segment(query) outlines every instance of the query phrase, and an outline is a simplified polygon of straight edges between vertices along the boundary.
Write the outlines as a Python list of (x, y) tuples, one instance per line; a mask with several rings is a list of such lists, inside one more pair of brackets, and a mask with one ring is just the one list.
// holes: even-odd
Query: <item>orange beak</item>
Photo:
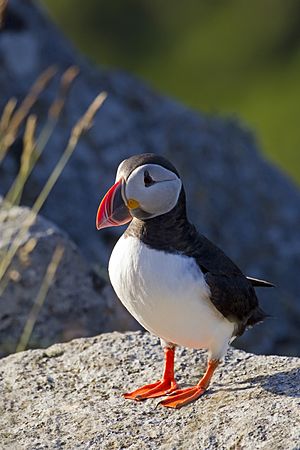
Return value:
[(108, 191), (103, 198), (98, 209), (96, 219), (96, 226), (98, 230), (108, 227), (124, 225), (125, 224), (132, 220), (129, 210), (124, 201), (122, 196), (122, 192), (124, 180), (122, 178), (114, 184)]

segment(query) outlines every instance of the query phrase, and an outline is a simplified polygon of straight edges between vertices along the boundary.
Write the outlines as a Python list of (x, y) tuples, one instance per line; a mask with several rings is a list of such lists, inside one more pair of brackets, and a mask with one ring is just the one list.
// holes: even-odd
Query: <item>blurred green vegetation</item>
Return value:
[(163, 0), (90, 0), (83, 2), (79, 0), (42, 0), (57, 23), (78, 48), (94, 61), (102, 65), (125, 69), (143, 78), (157, 89), (182, 101), (186, 104), (201, 111), (238, 116), (255, 131), (262, 148), (269, 157), (300, 183), (300, 0)]

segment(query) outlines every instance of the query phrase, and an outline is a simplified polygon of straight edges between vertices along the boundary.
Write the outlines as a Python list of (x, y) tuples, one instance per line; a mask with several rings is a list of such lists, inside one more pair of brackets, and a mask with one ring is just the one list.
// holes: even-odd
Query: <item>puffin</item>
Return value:
[[(246, 329), (264, 320), (268, 315), (260, 308), (254, 287), (273, 287), (271, 282), (246, 276), (226, 254), (197, 230), (187, 217), (185, 191), (178, 170), (165, 158), (153, 153), (145, 153), (129, 157), (119, 164), (114, 185), (106, 193), (99, 206), (96, 217), (96, 226), (98, 230), (114, 226), (129, 225), (114, 247), (108, 265), (109, 278), (116, 294), (131, 315), (149, 332), (159, 337), (164, 353), (164, 369), (160, 380), (124, 394), (124, 398), (139, 401), (150, 398), (165, 397), (159, 404), (171, 408), (179, 408), (196, 400), (206, 392), (214, 372), (234, 339), (243, 334)], [(180, 389), (176, 382), (174, 372), (175, 346), (208, 350), (207, 370), (195, 386)]]

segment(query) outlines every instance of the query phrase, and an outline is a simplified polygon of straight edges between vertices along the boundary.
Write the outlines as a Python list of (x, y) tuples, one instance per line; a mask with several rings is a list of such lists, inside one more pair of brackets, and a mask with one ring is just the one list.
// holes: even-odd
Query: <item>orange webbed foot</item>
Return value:
[(197, 386), (192, 387), (184, 389), (178, 389), (171, 393), (170, 397), (160, 402), (159, 404), (166, 407), (178, 409), (196, 400), (206, 392), (206, 388), (197, 385)]
[(161, 380), (154, 383), (146, 385), (132, 392), (123, 394), (126, 399), (131, 399), (139, 401), (149, 398), (154, 398), (167, 395), (175, 391), (178, 387), (175, 381), (165, 380)]
[(164, 400), (159, 403), (163, 406), (171, 408), (180, 408), (193, 402), (203, 395), (206, 391), (208, 387), (213, 374), (215, 370), (219, 363), (219, 360), (210, 360), (207, 367), (206, 372), (197, 385), (189, 388), (176, 390), (171, 394), (169, 398)]
[(162, 379), (154, 383), (146, 385), (132, 392), (123, 394), (126, 399), (131, 399), (139, 401), (148, 398), (153, 398), (162, 396), (167, 395), (174, 391), (178, 388), (177, 384), (174, 378), (174, 356), (175, 352), (174, 347), (167, 347), (164, 349), (165, 357), (165, 365), (163, 374)]

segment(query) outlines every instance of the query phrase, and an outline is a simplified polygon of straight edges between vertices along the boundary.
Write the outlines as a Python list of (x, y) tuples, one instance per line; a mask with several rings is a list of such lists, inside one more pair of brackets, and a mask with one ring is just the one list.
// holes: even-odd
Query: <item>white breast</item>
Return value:
[(121, 236), (112, 253), (109, 264), (109, 276), (115, 292), (127, 309), (144, 328), (168, 342), (192, 348), (208, 348), (213, 358), (223, 357), (233, 333), (234, 325), (221, 315), (209, 300), (210, 290), (201, 271), (193, 258), (152, 249), (141, 242), (138, 238)]

